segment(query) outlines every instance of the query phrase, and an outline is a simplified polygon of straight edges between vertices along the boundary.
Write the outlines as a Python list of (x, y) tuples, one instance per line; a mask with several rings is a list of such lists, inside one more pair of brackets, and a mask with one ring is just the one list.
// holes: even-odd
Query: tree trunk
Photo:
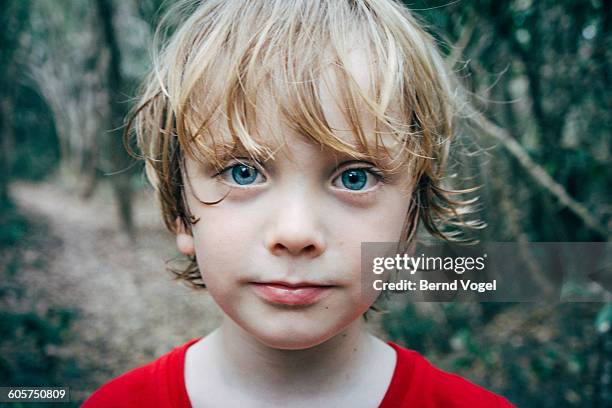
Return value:
[(115, 31), (113, 25), (113, 7), (112, 0), (96, 0), (105, 47), (109, 50), (110, 57), (107, 75), (109, 95), (110, 113), (110, 131), (108, 131), (108, 152), (114, 167), (112, 174), (112, 182), (117, 202), (119, 216), (123, 229), (132, 239), (135, 235), (135, 229), (133, 219), (132, 201), (133, 191), (130, 180), (130, 169), (129, 156), (124, 148), (122, 134), (123, 120), (127, 110), (120, 102), (123, 86), (123, 77), (121, 71), (121, 55)]

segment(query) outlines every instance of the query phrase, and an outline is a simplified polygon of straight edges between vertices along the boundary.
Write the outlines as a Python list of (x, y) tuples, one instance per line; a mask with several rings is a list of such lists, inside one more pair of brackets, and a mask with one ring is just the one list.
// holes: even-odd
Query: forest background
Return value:
[[(106, 380), (213, 329), (220, 315), (207, 295), (173, 283), (163, 264), (176, 256), (169, 233), (164, 231), (140, 165), (133, 165), (121, 143), (122, 123), (150, 62), (149, 48), (158, 19), (171, 2), (158, 0), (2, 0), (0, 12), (0, 386), (70, 386), (75, 406)], [(481, 184), (482, 216), (490, 225), (478, 236), (482, 241), (535, 242), (608, 242), (612, 223), (611, 187), (611, 114), (612, 13), (610, 0), (448, 0), (407, 2), (442, 43), (445, 57), (475, 94), (474, 103), (483, 115), (483, 125), (469, 134), (482, 153), (467, 157), (458, 170), (475, 184)], [(423, 353), (433, 362), (506, 396), (519, 407), (612, 407), (612, 304), (608, 302), (566, 303), (410, 303), (396, 306), (370, 323), (383, 336)]]

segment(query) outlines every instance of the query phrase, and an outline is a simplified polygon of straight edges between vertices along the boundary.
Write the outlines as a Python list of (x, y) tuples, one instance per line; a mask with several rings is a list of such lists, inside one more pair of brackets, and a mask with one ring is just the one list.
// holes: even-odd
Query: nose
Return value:
[(305, 191), (298, 191), (294, 190), (286, 192), (285, 196), (275, 198), (275, 205), (271, 206), (268, 229), (264, 239), (264, 244), (270, 253), (276, 256), (286, 256), (314, 258), (322, 254), (326, 248), (326, 244), (318, 208), (314, 195)]

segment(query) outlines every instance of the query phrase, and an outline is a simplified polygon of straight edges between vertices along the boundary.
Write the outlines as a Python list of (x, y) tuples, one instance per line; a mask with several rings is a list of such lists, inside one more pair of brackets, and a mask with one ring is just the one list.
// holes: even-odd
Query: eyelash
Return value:
[(356, 169), (359, 170), (364, 170), (372, 175), (380, 182), (385, 184), (388, 183), (388, 178), (386, 174), (381, 170), (374, 166), (370, 167), (364, 166), (360, 166), (362, 167), (349, 167), (342, 169), (339, 173), (334, 179), (342, 174), (344, 171)]
[[(334, 173), (332, 180), (335, 180), (342, 175), (343, 172), (350, 170), (364, 170), (373, 176), (379, 183), (386, 184), (389, 182), (388, 176), (383, 171), (372, 165), (368, 166), (368, 164), (359, 166), (355, 163), (352, 167), (350, 163), (343, 163)], [(230, 161), (212, 177), (218, 178), (236, 166), (241, 165), (250, 167), (258, 171), (265, 180), (267, 180), (267, 178), (262, 170), (263, 166), (257, 162), (253, 163), (249, 160), (241, 158)], [(340, 189), (344, 192), (356, 195), (362, 195), (372, 191), (372, 189), (364, 191), (360, 190)], [(252, 188), (252, 185), (242, 185), (234, 184), (232, 187), (244, 189)]]

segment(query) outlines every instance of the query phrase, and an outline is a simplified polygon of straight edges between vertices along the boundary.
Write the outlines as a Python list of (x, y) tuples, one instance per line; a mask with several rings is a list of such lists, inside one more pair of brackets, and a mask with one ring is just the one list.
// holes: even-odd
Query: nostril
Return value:
[(274, 245), (272, 249), (274, 253), (282, 251), (288, 249), (285, 246), (279, 243), (278, 243)]
[(303, 249), (303, 252), (307, 253), (305, 254), (310, 254), (316, 251), (316, 247), (313, 245), (311, 244), (309, 245)]

